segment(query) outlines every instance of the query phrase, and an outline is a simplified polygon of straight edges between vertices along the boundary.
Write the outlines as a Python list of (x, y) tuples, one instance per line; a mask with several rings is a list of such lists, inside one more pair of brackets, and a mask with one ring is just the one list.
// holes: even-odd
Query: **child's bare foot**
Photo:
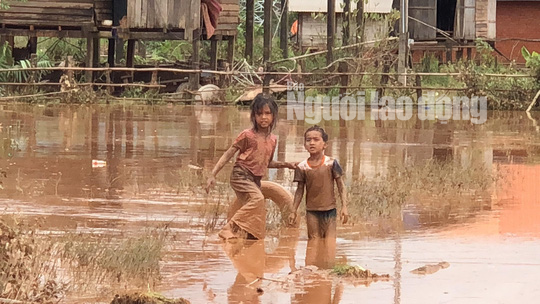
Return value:
[(226, 226), (218, 233), (218, 235), (221, 239), (226, 240), (234, 239), (238, 239), (238, 236), (234, 233), (231, 231), (230, 227)]

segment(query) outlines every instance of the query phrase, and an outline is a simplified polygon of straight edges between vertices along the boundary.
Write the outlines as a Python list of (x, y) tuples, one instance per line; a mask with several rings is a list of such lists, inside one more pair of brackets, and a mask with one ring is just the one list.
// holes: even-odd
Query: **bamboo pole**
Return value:
[[(230, 71), (197, 70), (187, 69), (161, 68), (141, 68), (105, 67), (96, 68), (74, 67), (32, 67), (30, 68), (15, 68), (1, 69), (0, 73), (5, 72), (30, 71), (84, 71), (89, 70), (97, 72), (132, 72), (155, 72), (192, 73), (204, 73), (226, 75), (234, 75), (253, 74), (252, 72)], [(406, 73), (400, 73), (390, 72), (386, 73), (378, 72), (320, 72), (272, 72), (257, 72), (258, 75), (296, 75), (303, 76), (318, 75), (322, 76), (335, 75), (386, 75), (395, 76), (406, 75), (410, 76), (414, 74)], [(478, 74), (482, 76), (493, 77), (526, 78), (534, 78), (535, 76), (523, 74), (499, 74), (487, 73), (485, 74)], [(413, 75), (426, 76), (459, 76), (463, 73), (432, 73), (418, 72)], [(292, 60), (295, 58), (290, 58), (286, 60)], [(346, 48), (356, 45), (350, 45)], [(307, 54), (308, 56), (315, 53)]]
[[(136, 87), (157, 88), (162, 88), (167, 86), (165, 85), (160, 85), (132, 83), (77, 83), (77, 86), (88, 86), (119, 87)], [(50, 83), (52, 82), (44, 83), (23, 83), (12, 82), (8, 83), (0, 83), (0, 85), (11, 86), (61, 86), (61, 83)]]
[[(388, 38), (377, 40), (362, 42), (345, 46), (335, 48), (331, 49), (335, 51), (340, 50), (352, 48), (365, 44), (374, 43), (384, 41), (391, 41), (398, 40), (398, 38), (396, 37), (392, 37)], [(323, 50), (325, 51), (320, 51), (306, 54), (284, 59), (279, 60), (271, 62), (271, 64), (275, 64), (292, 60), (304, 59), (305, 58), (313, 56), (320, 55), (324, 54), (328, 52), (328, 50)]]
[(528, 113), (536, 103), (540, 95), (540, 90), (539, 90), (533, 100), (529, 106), (526, 111)]

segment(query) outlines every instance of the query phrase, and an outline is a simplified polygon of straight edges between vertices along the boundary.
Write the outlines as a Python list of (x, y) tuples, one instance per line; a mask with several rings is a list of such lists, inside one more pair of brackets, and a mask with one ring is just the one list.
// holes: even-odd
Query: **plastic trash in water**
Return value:
[(99, 160), (92, 160), (92, 168), (98, 168), (105, 167), (107, 163), (105, 162), (107, 161)]

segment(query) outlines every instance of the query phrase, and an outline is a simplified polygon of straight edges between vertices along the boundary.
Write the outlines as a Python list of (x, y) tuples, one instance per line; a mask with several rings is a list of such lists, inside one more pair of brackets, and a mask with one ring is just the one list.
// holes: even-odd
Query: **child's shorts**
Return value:
[(337, 210), (338, 209), (334, 208), (333, 209), (325, 211), (306, 211), (309, 213), (315, 216), (320, 220), (325, 221), (333, 219), (337, 217)]

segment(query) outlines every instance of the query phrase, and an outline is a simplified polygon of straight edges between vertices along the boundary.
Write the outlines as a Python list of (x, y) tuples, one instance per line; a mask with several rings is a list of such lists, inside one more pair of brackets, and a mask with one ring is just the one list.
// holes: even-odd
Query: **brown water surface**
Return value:
[[(327, 153), (339, 159), (346, 173), (347, 185), (364, 175), (368, 179), (387, 172), (390, 166), (420, 164), (431, 159), (454, 161), (459, 167), (480, 164), (500, 175), (496, 185), (477, 197), (473, 208), (470, 203), (455, 204), (446, 212), (430, 212), (420, 208), (420, 202), (410, 201), (405, 205), (397, 222), (382, 219), (369, 223), (358, 223), (339, 227), (334, 255), (337, 262), (358, 265), (378, 273), (391, 275), (391, 279), (366, 285), (320, 276), (312, 276), (294, 287), (276, 282), (286, 280), (289, 272), (305, 266), (306, 256), (311, 257), (304, 225), (298, 229), (284, 229), (260, 241), (243, 246), (220, 243), (215, 232), (205, 233), (206, 220), (200, 209), (207, 199), (200, 187), (200, 181), (242, 129), (249, 128), (249, 111), (232, 107), (175, 106), (41, 106), (0, 104), (0, 167), (6, 174), (0, 194), (0, 206), (5, 212), (43, 221), (42, 229), (52, 232), (98, 232), (104, 235), (136, 235), (145, 227), (168, 224), (174, 237), (160, 266), (162, 280), (154, 289), (170, 297), (184, 297), (195, 303), (373, 303), (536, 303), (540, 297), (540, 201), (538, 193), (540, 182), (540, 135), (536, 120), (520, 112), (491, 112), (485, 124), (479, 125), (454, 121), (444, 124), (434, 121), (376, 121), (322, 122), (331, 137)], [(278, 137), (277, 160), (300, 161), (307, 156), (302, 144), (306, 123), (287, 120), (283, 110), (276, 133)], [(113, 295), (102, 297), (96, 291), (85, 294), (69, 294), (65, 302), (106, 301)], [(410, 273), (414, 268), (447, 261), (451, 267), (426, 276)], [(270, 170), (268, 178), (292, 189), (292, 172), (285, 170)], [(262, 296), (249, 286), (257, 277), (270, 278), (252, 285), (263, 288)], [(224, 184), (231, 169), (228, 164), (219, 177)], [(93, 160), (106, 161), (106, 166), (93, 166)]]

